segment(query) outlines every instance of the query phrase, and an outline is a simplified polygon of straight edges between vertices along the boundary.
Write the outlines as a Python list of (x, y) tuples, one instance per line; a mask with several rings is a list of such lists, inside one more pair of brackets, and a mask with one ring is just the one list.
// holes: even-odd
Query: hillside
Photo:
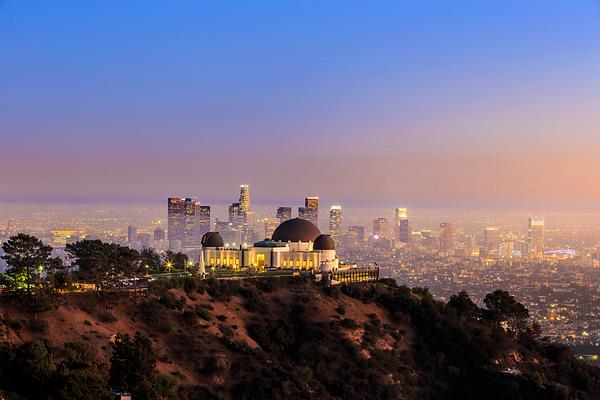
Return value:
[[(187, 399), (339, 398), (346, 399), (400, 398), (411, 399), (484, 398), (495, 399), (592, 399), (600, 397), (600, 371), (577, 360), (566, 348), (548, 343), (534, 336), (512, 336), (477, 313), (467, 315), (460, 309), (433, 300), (426, 290), (397, 287), (391, 281), (325, 289), (301, 278), (273, 278), (239, 281), (197, 281), (192, 279), (154, 283), (148, 293), (97, 295), (91, 293), (73, 294), (61, 298), (57, 309), (35, 315), (16, 300), (4, 296), (1, 300), (0, 344), (2, 348), (0, 385), (8, 398), (34, 398), (35, 393), (48, 393), (51, 398), (60, 398), (68, 393), (71, 398), (104, 398), (99, 394), (82, 393), (86, 388), (106, 385), (113, 342), (117, 334), (141, 332), (149, 337), (157, 357), (156, 367), (173, 385), (178, 384), (176, 398)], [(31, 343), (44, 343), (44, 361), (56, 364), (51, 377), (39, 378), (37, 392), (25, 381), (39, 362)], [(70, 371), (86, 371), (77, 374), (65, 373), (64, 358), (69, 358)]]

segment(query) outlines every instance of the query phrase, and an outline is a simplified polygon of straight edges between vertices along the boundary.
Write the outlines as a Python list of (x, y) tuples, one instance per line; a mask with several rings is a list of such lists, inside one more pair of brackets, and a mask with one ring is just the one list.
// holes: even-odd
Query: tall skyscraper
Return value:
[(198, 234), (199, 212), (200, 202), (194, 197), (184, 198), (184, 228), (182, 246), (186, 248), (190, 248), (199, 247), (201, 238), (197, 236)]
[(408, 243), (410, 240), (411, 232), (409, 222), (407, 215), (407, 208), (396, 208), (395, 213), (395, 225), (394, 229), (395, 239), (396, 240), (401, 243)]
[(341, 206), (337, 205), (333, 205), (330, 207), (329, 218), (329, 230), (331, 235), (335, 238), (339, 238), (342, 233), (342, 210)]
[(540, 216), (530, 216), (528, 224), (529, 246), (529, 250), (531, 255), (536, 256), (543, 255), (545, 243), (545, 221), (544, 217)]
[(242, 211), (241, 210), (240, 203), (232, 203), (229, 207), (228, 209), (229, 223), (233, 224), (234, 227), (239, 227), (244, 224), (243, 223)]
[(298, 217), (303, 219), (307, 219), (317, 226), (318, 226), (319, 206), (319, 197), (313, 196), (309, 196), (305, 198), (305, 203), (304, 207), (299, 207), (298, 212)]
[(194, 197), (189, 197), (185, 198), (168, 198), (168, 234), (169, 246), (171, 250), (181, 250), (181, 248), (195, 248), (200, 246), (201, 236), (198, 236), (198, 230), (200, 202)]
[(451, 223), (441, 223), (440, 226), (439, 247), (440, 253), (448, 253), (454, 249), (454, 239), (453, 228)]
[(131, 244), (135, 243), (138, 239), (138, 235), (137, 228), (134, 226), (129, 226), (128, 229), (128, 243)]
[(279, 207), (276, 213), (276, 217), (279, 221), (281, 223), (292, 218), (292, 208), (290, 207)]
[(183, 242), (184, 226), (184, 220), (185, 198), (168, 198), (168, 233), (169, 247), (173, 250), (177, 250), (181, 248)]
[(277, 219), (273, 218), (266, 218), (263, 220), (264, 226), (264, 237), (265, 239), (269, 239), (272, 237), (273, 233), (280, 223), (281, 222)]
[(486, 250), (491, 251), (495, 251), (499, 250), (500, 245), (501, 241), (500, 232), (497, 227), (486, 227), (484, 230), (484, 243), (483, 245)]
[(378, 237), (381, 238), (388, 238), (388, 222), (386, 218), (380, 218), (375, 218), (373, 221), (373, 235)]
[(249, 212), (251, 207), (250, 198), (250, 194), (249, 185), (245, 184), (241, 184), (240, 187), (239, 207), (242, 212), (247, 213)]
[(198, 214), (197, 237), (201, 240), (203, 235), (211, 230), (211, 206), (200, 206), (198, 210)]

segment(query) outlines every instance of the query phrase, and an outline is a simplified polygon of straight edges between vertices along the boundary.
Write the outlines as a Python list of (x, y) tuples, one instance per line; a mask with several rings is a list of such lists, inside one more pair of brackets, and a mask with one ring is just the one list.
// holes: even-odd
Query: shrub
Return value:
[(166, 292), (160, 297), (159, 302), (166, 307), (170, 309), (182, 310), (186, 303), (186, 301), (184, 297), (177, 298), (174, 294), (170, 292)]

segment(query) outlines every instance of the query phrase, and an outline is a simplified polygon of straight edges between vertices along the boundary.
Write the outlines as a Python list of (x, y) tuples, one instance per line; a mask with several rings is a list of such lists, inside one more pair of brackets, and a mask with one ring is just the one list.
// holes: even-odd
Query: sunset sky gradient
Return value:
[(482, 207), (594, 207), (600, 200), (600, 1), (262, 1), (0, 1), (0, 200), (54, 201), (81, 200), (122, 201), (162, 201), (169, 195), (196, 195), (206, 202), (233, 200), (241, 183), (251, 183), (253, 199), (258, 202), (284, 201), (314, 194), (334, 202), (380, 205)]

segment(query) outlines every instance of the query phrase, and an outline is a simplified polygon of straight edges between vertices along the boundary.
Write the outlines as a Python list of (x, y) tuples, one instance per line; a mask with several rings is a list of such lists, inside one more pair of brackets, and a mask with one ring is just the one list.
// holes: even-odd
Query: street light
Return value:
[(173, 266), (172, 260), (171, 262), (170, 260), (166, 262), (165, 268), (169, 273), (172, 270)]

